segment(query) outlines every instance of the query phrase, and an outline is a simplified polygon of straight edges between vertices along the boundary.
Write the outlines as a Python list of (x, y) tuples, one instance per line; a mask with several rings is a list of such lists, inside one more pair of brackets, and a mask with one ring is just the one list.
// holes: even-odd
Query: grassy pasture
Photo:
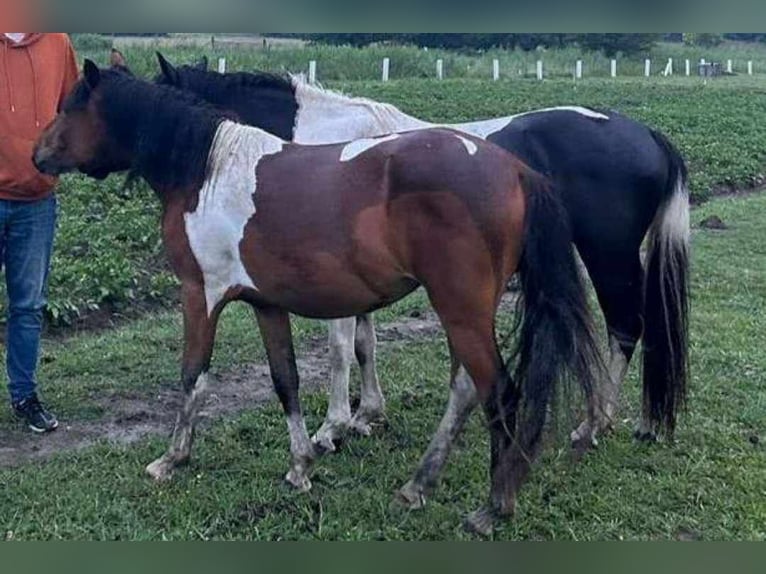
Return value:
[[(442, 336), (405, 342), (380, 353), (380, 373), (389, 402), (389, 425), (372, 437), (350, 439), (339, 454), (319, 460), (310, 495), (293, 493), (280, 482), (286, 467), (288, 442), (280, 407), (275, 403), (215, 423), (198, 435), (194, 461), (169, 484), (156, 486), (142, 476), (142, 466), (164, 449), (165, 437), (147, 438), (128, 448), (105, 443), (77, 453), (63, 453), (51, 461), (0, 470), (0, 530), (12, 539), (233, 539), (467, 539), (459, 524), (463, 512), (479, 504), (486, 492), (487, 441), (481, 418), (476, 412), (448, 467), (443, 485), (423, 512), (405, 513), (389, 506), (391, 492), (407, 478), (434, 428), (446, 400), (448, 357)], [(766, 342), (766, 254), (761, 237), (766, 218), (766, 196), (714, 199), (692, 213), (695, 222), (715, 213), (731, 227), (726, 231), (694, 230), (691, 401), (674, 444), (636, 445), (629, 434), (638, 408), (637, 373), (635, 367), (627, 380), (620, 427), (578, 466), (571, 465), (562, 439), (551, 441), (522, 495), (517, 518), (496, 532), (496, 539), (614, 540), (619, 539), (766, 539), (766, 458), (763, 443), (766, 433), (766, 364), (762, 350)], [(105, 416), (102, 399), (151, 398), (176, 384), (180, 346), (180, 322), (177, 313), (157, 315), (100, 335), (86, 334), (48, 346), (41, 376), (64, 421), (95, 420)], [(248, 311), (234, 307), (224, 317), (214, 363), (218, 373), (264, 356)], [(379, 315), (381, 328), (428, 306), (420, 294)], [(317, 428), (327, 403), (324, 394), (304, 396), (308, 425)], [(323, 333), (315, 322), (296, 322), (299, 355)], [(0, 436), (9, 436), (15, 425), (6, 411), (0, 411)]]

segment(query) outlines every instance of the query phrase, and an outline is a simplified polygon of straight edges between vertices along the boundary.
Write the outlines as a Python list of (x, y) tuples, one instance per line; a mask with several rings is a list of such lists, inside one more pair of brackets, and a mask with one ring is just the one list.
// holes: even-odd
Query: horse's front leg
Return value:
[(182, 299), (184, 322), (184, 350), (182, 368), (182, 382), (185, 393), (184, 403), (178, 414), (169, 447), (164, 455), (147, 466), (146, 470), (154, 479), (163, 480), (170, 478), (175, 468), (189, 461), (194, 433), (194, 427), (198, 411), (203, 401), (208, 381), (208, 374), (212, 353), (218, 316), (221, 308), (214, 309), (208, 314), (203, 285), (185, 283), (182, 287)]
[(309, 438), (302, 414), (299, 397), (299, 379), (296, 364), (289, 317), (287, 312), (274, 308), (256, 308), (256, 314), (262, 338), (267, 352), (273, 384), (285, 412), (290, 437), (291, 465), (285, 478), (291, 485), (300, 490), (307, 491), (312, 487), (309, 477), (316, 455), (313, 444)]

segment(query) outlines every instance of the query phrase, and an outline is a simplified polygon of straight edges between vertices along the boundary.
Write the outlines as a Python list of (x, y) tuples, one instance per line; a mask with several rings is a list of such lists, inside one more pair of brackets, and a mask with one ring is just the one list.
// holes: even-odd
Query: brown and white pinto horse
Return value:
[[(307, 489), (315, 453), (304, 424), (298, 394), (298, 380), (288, 312), (316, 318), (347, 317), (385, 306), (423, 285), (447, 332), (455, 379), (471, 377), (484, 406), (491, 435), (491, 493), (489, 505), (473, 514), (468, 524), (480, 532), (489, 532), (494, 517), (512, 513), (517, 492), (538, 449), (556, 382), (567, 376), (576, 380), (590, 400), (599, 354), (591, 331), (588, 307), (571, 246), (566, 214), (544, 179), (495, 145), (446, 129), (431, 129), (337, 145), (303, 146), (286, 142), (259, 129), (232, 123), (223, 113), (174, 88), (152, 85), (115, 70), (101, 70), (86, 60), (83, 77), (35, 148), (34, 165), (51, 175), (76, 170), (97, 178), (128, 169), (145, 179), (157, 193), (163, 205), (163, 237), (170, 261), (182, 284), (185, 344), (181, 377), (186, 394), (167, 453), (146, 468), (155, 479), (165, 479), (190, 457), (195, 419), (206, 386), (219, 314), (228, 302), (239, 299), (253, 305), (268, 356), (273, 382), (287, 417), (292, 458), (287, 480), (298, 489)], [(503, 361), (495, 338), (494, 317), (507, 281), (518, 268), (521, 275), (523, 313), (511, 365)]]

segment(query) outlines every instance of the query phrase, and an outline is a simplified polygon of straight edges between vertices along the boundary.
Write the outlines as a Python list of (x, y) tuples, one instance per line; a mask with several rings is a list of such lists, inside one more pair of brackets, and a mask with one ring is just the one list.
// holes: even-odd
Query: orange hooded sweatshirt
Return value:
[(78, 74), (75, 52), (67, 35), (56, 33), (28, 33), (21, 42), (15, 43), (0, 32), (0, 199), (26, 201), (41, 199), (49, 195), (56, 183), (56, 179), (40, 174), (32, 163), (33, 147), (39, 135), (58, 112), (62, 102), (77, 80)]

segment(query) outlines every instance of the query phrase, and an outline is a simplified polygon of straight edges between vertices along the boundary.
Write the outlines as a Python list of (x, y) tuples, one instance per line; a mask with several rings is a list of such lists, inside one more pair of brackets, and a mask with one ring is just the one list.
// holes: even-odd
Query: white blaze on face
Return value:
[(345, 162), (350, 161), (368, 150), (380, 144), (398, 139), (400, 136), (397, 134), (393, 134), (388, 136), (379, 138), (360, 139), (349, 143), (343, 149), (340, 156), (340, 161)]
[(238, 286), (257, 289), (243, 265), (240, 254), (240, 245), (246, 224), (255, 213), (254, 195), (257, 187), (256, 168), (262, 158), (280, 152), (284, 145), (283, 141), (261, 130), (228, 122), (222, 122), (217, 131), (209, 155), (209, 173), (199, 193), (198, 203), (194, 212), (185, 214), (185, 227), (190, 246), (203, 274), (208, 315), (223, 298), (228, 289)]

